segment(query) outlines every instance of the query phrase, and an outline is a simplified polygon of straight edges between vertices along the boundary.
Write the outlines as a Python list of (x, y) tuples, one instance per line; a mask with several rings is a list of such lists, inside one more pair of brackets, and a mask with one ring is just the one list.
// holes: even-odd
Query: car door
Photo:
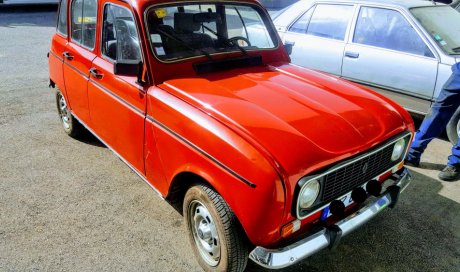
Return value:
[(433, 52), (416, 29), (400, 11), (386, 8), (362, 6), (357, 17), (355, 31), (345, 49), (342, 72), (343, 77), (370, 86), (388, 96), (413, 112), (426, 113), (429, 107), (435, 87), (438, 65), (438, 61)]
[(50, 53), (48, 56), (49, 60), (49, 68), (50, 78), (60, 89), (68, 101), (65, 90), (63, 70), (63, 54), (68, 43), (67, 38), (68, 34), (67, 13), (67, 6), (68, 0), (61, 0), (59, 5), (57, 25), (56, 29), (56, 33), (53, 37), (51, 44)]
[(67, 97), (71, 106), (72, 112), (76, 115), (78, 119), (87, 125), (90, 125), (90, 120), (88, 104), (87, 87), (89, 72), (92, 62), (96, 56), (94, 52), (95, 50), (97, 11), (97, 0), (72, 0), (70, 8), (70, 41), (65, 48), (63, 53), (64, 61), (64, 74)]
[(94, 132), (132, 167), (140, 173), (144, 173), (143, 149), (144, 137), (144, 125), (146, 105), (146, 90), (138, 82), (138, 76), (114, 75), (114, 63), (126, 61), (137, 62), (142, 61), (138, 32), (131, 10), (126, 4), (105, 3), (102, 13), (102, 23), (100, 52), (92, 64), (88, 87), (89, 105)]
[(340, 75), (342, 66), (343, 54), (345, 46), (345, 40), (347, 36), (354, 9), (354, 5), (324, 4), (318, 4), (307, 11), (296, 21), (289, 27), (283, 38), (284, 43), (293, 45), (291, 56), (292, 63), (302, 66), (338, 75)]

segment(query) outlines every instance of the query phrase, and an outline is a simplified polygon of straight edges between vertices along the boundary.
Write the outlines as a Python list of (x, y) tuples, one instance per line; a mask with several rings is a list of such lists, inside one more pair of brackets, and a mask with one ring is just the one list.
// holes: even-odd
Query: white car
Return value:
[[(444, 84), (451, 74), (451, 66), (460, 60), (460, 14), (448, 5), (418, 0), (399, 1), (395, 0), (374, 0), (362, 1), (340, 0), (302, 0), (273, 16), (275, 26), (291, 54), (291, 59), (294, 64), (330, 73), (369, 87), (388, 96), (402, 105), (413, 114), (425, 115), (440, 92)], [(456, 142), (460, 133), (460, 108), (449, 123), (447, 131), (450, 141)]]

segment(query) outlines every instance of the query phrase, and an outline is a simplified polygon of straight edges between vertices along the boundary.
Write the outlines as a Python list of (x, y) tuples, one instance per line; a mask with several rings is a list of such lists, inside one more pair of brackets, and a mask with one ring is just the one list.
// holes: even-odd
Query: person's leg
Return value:
[(448, 181), (454, 181), (460, 179), (460, 137), (458, 141), (453, 147), (452, 150), (452, 154), (449, 156), (447, 165), (438, 175), (441, 180)]
[[(415, 136), (406, 159), (408, 163), (416, 166), (419, 162), (422, 154), (431, 140), (439, 135), (445, 128), (450, 119), (460, 104), (460, 95), (459, 91), (454, 91), (444, 88), (441, 92), (436, 101), (432, 106), (428, 114), (423, 121)], [(454, 79), (452, 78), (448, 80), (445, 86), (449, 86), (449, 83)]]

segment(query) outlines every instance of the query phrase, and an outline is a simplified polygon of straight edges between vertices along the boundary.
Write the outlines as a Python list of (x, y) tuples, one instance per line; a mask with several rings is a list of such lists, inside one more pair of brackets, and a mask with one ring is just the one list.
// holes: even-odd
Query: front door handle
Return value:
[(73, 60), (74, 57), (68, 52), (67, 51), (63, 53), (63, 55), (66, 59), (71, 60)]
[(104, 74), (100, 74), (97, 70), (96, 68), (91, 68), (89, 71), (91, 75), (97, 79), (102, 79), (103, 75)]
[(353, 58), (355, 59), (359, 58), (359, 53), (355, 52), (346, 51), (345, 54), (345, 56), (349, 58)]

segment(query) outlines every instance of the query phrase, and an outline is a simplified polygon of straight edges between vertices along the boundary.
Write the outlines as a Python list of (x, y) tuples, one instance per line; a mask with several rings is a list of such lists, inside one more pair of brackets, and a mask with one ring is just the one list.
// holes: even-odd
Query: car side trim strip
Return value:
[(64, 62), (64, 59), (52, 51), (50, 51), (48, 52), (59, 60), (59, 61)]
[(63, 63), (68, 66), (68, 67), (72, 69), (81, 75), (86, 79), (88, 80), (89, 79), (89, 75), (84, 73), (77, 68), (71, 64), (65, 61)]
[(159, 126), (162, 129), (180, 140), (200, 153), (204, 156), (209, 159), (222, 168), (246, 184), (253, 188), (256, 188), (256, 184), (253, 183), (249, 181), (240, 175), (224, 164), (202, 149), (177, 133), (163, 124), (156, 120), (152, 117), (148, 115), (146, 117), (148, 121), (155, 125)]
[(93, 84), (98, 88), (116, 100), (125, 105), (135, 113), (142, 117), (143, 118), (145, 118), (145, 113), (141, 110), (136, 107), (124, 99), (119, 96), (115, 93), (111, 91), (99, 83), (94, 80), (90, 78), (89, 81), (89, 82)]

